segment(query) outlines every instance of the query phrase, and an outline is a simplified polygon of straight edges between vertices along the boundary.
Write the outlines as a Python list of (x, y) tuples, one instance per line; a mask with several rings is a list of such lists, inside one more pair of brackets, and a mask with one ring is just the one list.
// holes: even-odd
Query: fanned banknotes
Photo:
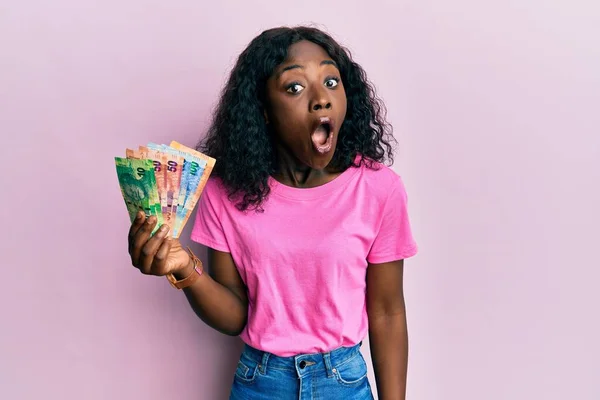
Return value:
[(170, 145), (150, 143), (146, 146), (141, 146), (137, 149), (126, 149), (126, 158), (115, 157), (117, 175), (123, 197), (132, 223), (138, 210), (143, 210), (147, 216), (154, 215), (158, 221), (154, 231), (162, 224), (170, 225), (170, 236), (178, 238), (196, 205), (217, 160), (174, 141)]

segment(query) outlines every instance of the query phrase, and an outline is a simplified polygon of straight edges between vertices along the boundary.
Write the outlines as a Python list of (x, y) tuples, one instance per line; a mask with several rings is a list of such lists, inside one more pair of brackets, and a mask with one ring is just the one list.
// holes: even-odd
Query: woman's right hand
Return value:
[(144, 211), (139, 211), (130, 228), (128, 237), (129, 247), (129, 252), (133, 266), (139, 269), (143, 274), (161, 276), (171, 273), (177, 276), (186, 276), (193, 271), (193, 261), (188, 253), (183, 249), (179, 240), (167, 236), (169, 232), (169, 226), (163, 224), (152, 237), (151, 234), (157, 222), (156, 216), (145, 217)]

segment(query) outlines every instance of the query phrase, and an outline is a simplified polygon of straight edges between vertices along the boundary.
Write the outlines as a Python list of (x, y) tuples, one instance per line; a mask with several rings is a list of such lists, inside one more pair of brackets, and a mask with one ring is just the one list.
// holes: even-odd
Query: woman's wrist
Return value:
[(190, 257), (189, 256), (189, 261), (185, 267), (179, 270), (175, 271), (172, 272), (173, 276), (178, 280), (180, 280), (184, 279), (190, 275), (191, 273), (195, 273), (195, 269), (194, 260)]

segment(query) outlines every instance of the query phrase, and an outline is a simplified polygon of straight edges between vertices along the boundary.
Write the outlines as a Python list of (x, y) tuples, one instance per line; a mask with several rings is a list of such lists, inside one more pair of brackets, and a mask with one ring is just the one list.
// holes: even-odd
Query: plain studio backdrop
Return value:
[(332, 33), (366, 70), (386, 104), (400, 144), (394, 169), (405, 179), (414, 231), (421, 253), (406, 263), (406, 295), (410, 335), (408, 400), (600, 400), (599, 242), (600, 200), (600, 6), (595, 1), (511, 0), (332, 1), (326, 2), (239, 1), (23, 0), (0, 2), (0, 118), (2, 287), (0, 291), (0, 398), (4, 400), (39, 399), (225, 400), (241, 346), (239, 339), (222, 336), (196, 318), (181, 292), (171, 289), (166, 279), (143, 276), (129, 264), (126, 242), (128, 218), (118, 185), (113, 157), (123, 155), (126, 147), (177, 140), (192, 147), (204, 133), (219, 93), (238, 54), (257, 33), (273, 26), (312, 23)]

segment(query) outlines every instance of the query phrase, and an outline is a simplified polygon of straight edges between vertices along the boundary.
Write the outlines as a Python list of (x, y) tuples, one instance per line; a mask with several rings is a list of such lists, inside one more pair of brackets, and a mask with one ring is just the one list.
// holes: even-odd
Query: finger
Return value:
[(133, 240), (135, 236), (135, 235), (142, 225), (143, 225), (145, 217), (145, 213), (143, 211), (139, 211), (136, 215), (134, 220), (130, 227), (128, 234), (129, 251), (130, 250), (131, 250), (133, 244)]
[(151, 239), (149, 239), (143, 247), (141, 251), (139, 262), (139, 267), (142, 273), (146, 274), (150, 274), (152, 271), (152, 267), (154, 260), (154, 258), (169, 231), (169, 226), (164, 224), (163, 224)]
[(167, 259), (171, 249), (173, 242), (169, 237), (163, 241), (155, 255), (152, 267), (152, 273), (160, 276), (165, 275), (167, 271)]
[(131, 252), (130, 252), (132, 260), (133, 265), (139, 268), (140, 257), (142, 249), (148, 240), (157, 222), (156, 216), (149, 216), (136, 233), (133, 239), (133, 244)]

